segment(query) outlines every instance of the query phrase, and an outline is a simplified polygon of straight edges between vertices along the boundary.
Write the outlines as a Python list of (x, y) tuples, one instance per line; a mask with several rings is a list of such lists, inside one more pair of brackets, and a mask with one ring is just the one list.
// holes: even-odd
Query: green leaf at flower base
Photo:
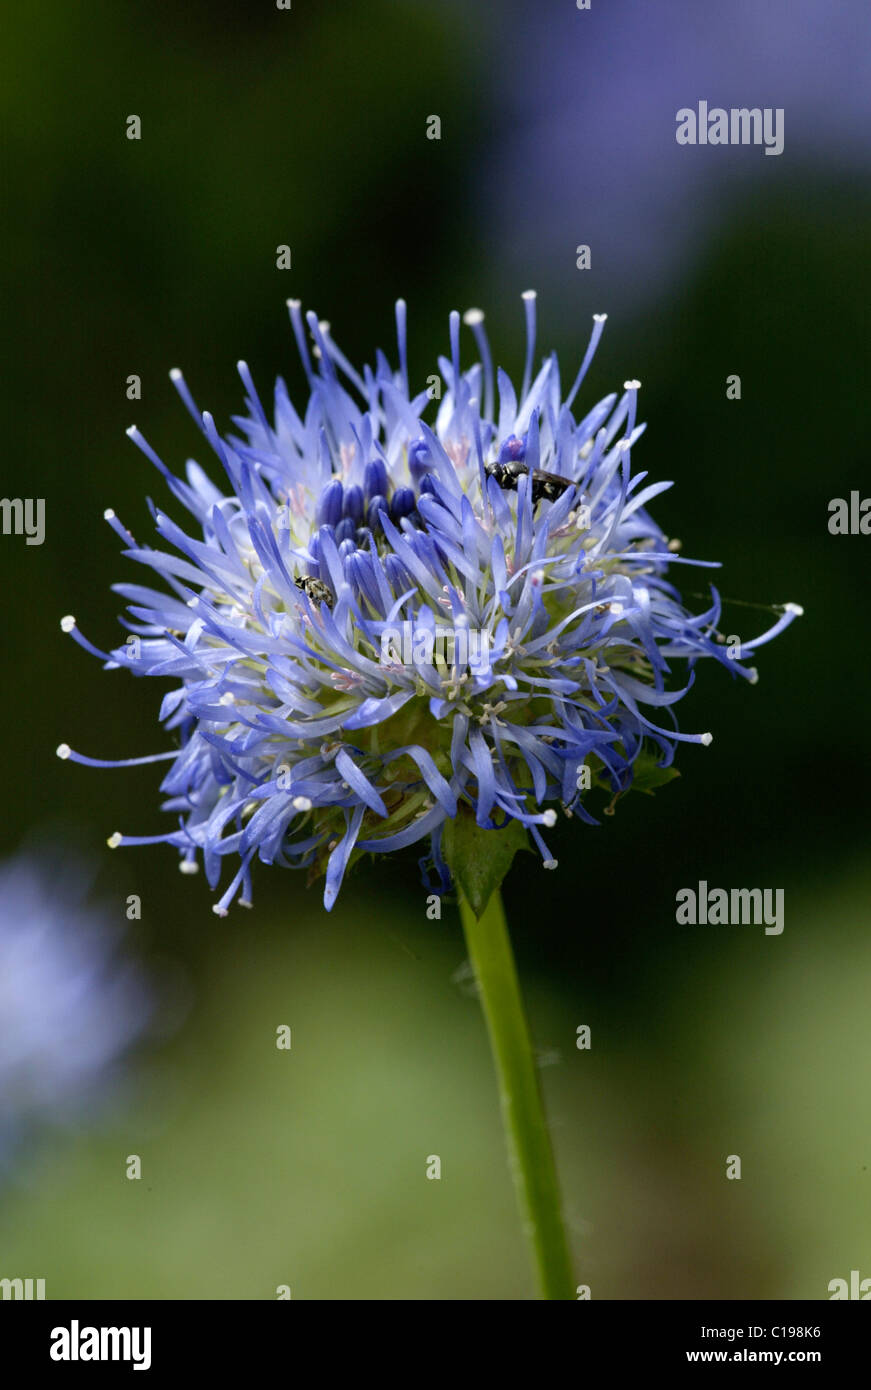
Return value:
[(633, 779), (630, 789), (643, 792), (651, 796), (655, 790), (680, 776), (679, 771), (672, 766), (666, 767), (660, 767), (654, 754), (642, 750), (635, 762), (633, 772)]
[(457, 817), (445, 823), (442, 844), (442, 851), (456, 885), (468, 902), (477, 918), (481, 917), (493, 893), (497, 891), (509, 869), (517, 852), (529, 848), (527, 831), (519, 821), (511, 820), (504, 828), (488, 830), (478, 826), (473, 813), (461, 804)]

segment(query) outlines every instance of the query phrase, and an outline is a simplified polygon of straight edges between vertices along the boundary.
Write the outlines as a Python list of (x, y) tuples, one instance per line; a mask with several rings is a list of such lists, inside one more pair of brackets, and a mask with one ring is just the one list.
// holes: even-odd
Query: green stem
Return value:
[(510, 1165), (521, 1212), (533, 1249), (541, 1295), (544, 1299), (574, 1299), (576, 1293), (562, 1217), (558, 1182), (518, 980), (499, 889), (493, 893), (481, 917), (477, 918), (463, 895), (459, 894), (460, 912), (470, 958), (478, 984), (497, 1073)]

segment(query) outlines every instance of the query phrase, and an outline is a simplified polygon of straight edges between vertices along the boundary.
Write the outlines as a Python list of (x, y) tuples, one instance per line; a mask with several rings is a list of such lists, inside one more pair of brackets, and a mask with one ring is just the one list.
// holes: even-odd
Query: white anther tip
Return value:
[(803, 616), (804, 610), (802, 606), (795, 603), (790, 602), (784, 605), (784, 611), (794, 614), (796, 616)]
[(595, 313), (593, 316), (594, 321), (598, 323), (604, 323), (608, 317), (608, 313)]
[(185, 875), (193, 875), (199, 873), (199, 865), (197, 861), (193, 860), (184, 859), (179, 862), (179, 871)]
[(631, 379), (624, 382), (624, 390), (638, 390), (641, 386), (640, 380), (635, 379)]
[(312, 810), (312, 802), (308, 797), (302, 796), (297, 796), (293, 798), (292, 804), (295, 809), (301, 812)]
[(553, 827), (556, 823), (557, 815), (554, 809), (547, 809), (543, 814), (543, 824), (548, 828)]
[(546, 870), (555, 870), (558, 866), (558, 861), (555, 859), (544, 860), (542, 867)]
[(485, 316), (483, 311), (478, 308), (470, 308), (463, 314), (463, 321), (466, 326), (476, 326), (483, 322)]
[(123, 838), (122, 834), (119, 832), (115, 832), (106, 840), (107, 846), (111, 849), (115, 849), (121, 845)]
[(58, 744), (56, 751), (56, 756), (62, 760), (67, 760), (71, 755), (71, 749), (69, 745), (65, 743)]
[(710, 746), (713, 741), (713, 733), (707, 732), (700, 735), (700, 743), (705, 746)]
[(60, 624), (61, 630), (65, 633), (71, 632), (76, 626), (76, 620), (74, 616), (70, 615), (66, 615), (61, 619)]
[(526, 301), (535, 300), (537, 297), (537, 291), (533, 289), (529, 289), (522, 292), (521, 298)]
[(169, 378), (174, 382), (181, 381), (183, 374), (180, 368), (175, 367), (169, 370)]

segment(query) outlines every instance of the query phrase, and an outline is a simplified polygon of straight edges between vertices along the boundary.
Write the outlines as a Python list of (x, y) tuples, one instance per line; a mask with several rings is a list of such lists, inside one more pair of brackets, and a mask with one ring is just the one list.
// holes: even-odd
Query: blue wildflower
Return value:
[[(549, 868), (555, 863), (542, 835), (561, 810), (591, 824), (587, 789), (627, 790), (646, 747), (668, 768), (679, 742), (709, 743), (711, 735), (679, 732), (673, 708), (693, 683), (695, 660), (709, 656), (750, 681), (756, 674), (744, 659), (788, 625), (799, 610), (786, 604), (773, 628), (734, 652), (718, 634), (719, 596), (699, 615), (687, 611), (667, 575), (680, 558), (645, 508), (668, 485), (631, 471), (631, 455), (644, 427), (637, 422), (638, 382), (630, 381), (576, 419), (572, 409), (603, 330), (606, 315), (597, 315), (580, 370), (564, 395), (554, 354), (535, 373), (535, 293), (526, 292), (526, 366), (519, 395), (503, 370), (495, 374), (480, 310), (466, 313), (480, 359), (462, 371), (459, 314), (450, 317), (450, 357), (441, 359), (435, 419), (424, 421), (431, 394), (409, 390), (404, 302), (397, 303), (398, 371), (379, 352), (375, 368), (356, 372), (313, 313), (307, 315), (312, 351), (298, 301), (289, 301), (290, 316), (310, 393), (304, 414), (297, 413), (280, 378), (270, 419), (244, 363), (238, 363), (248, 410), (226, 439), (196, 404), (179, 370), (170, 374), (183, 402), (227, 475), (220, 488), (191, 460), (184, 481), (173, 475), (134, 426), (128, 432), (193, 520), (189, 532), (152, 507), (160, 548), (140, 545), (112, 512), (105, 513), (131, 558), (152, 569), (170, 592), (132, 583), (115, 586), (129, 604), (126, 643), (109, 654), (97, 651), (68, 617), (61, 626), (112, 667), (174, 681), (159, 714), (180, 747), (113, 765), (60, 748), (58, 755), (97, 767), (169, 760), (164, 806), (178, 824), (155, 836), (112, 835), (109, 845), (169, 842), (180, 851), (182, 871), (194, 872), (201, 854), (209, 884), (216, 888), (225, 857), (233, 862), (232, 878), (213, 910), (223, 915), (234, 898), (248, 904), (253, 859), (325, 874), (325, 905), (332, 908), (351, 859), (425, 842), (424, 873), (448, 886), (440, 843), (444, 824), (465, 802), (483, 829), (521, 822)], [(685, 684), (669, 688), (673, 661), (686, 661)]]
[(120, 1076), (126, 1054), (151, 1021), (154, 1005), (152, 993), (139, 966), (121, 950), (120, 934), (112, 929), (103, 910), (85, 907), (86, 878), (81, 867), (69, 863), (59, 869), (56, 856), (23, 855), (0, 865), (0, 1169), (6, 1166), (17, 1149), (48, 1125), (68, 1124), (92, 1112), (105, 1101)]

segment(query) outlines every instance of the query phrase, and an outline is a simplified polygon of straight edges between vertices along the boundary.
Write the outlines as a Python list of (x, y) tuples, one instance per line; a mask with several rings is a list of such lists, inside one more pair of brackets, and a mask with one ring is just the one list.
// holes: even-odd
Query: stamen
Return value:
[(178, 368), (172, 368), (169, 373), (169, 378), (198, 429), (202, 432), (203, 428), (202, 421), (202, 416), (186, 383), (182, 371)]
[(362, 396), (366, 399), (368, 394), (366, 384), (360, 375), (335, 343), (329, 332), (330, 326), (328, 321), (322, 319), (320, 326), (331, 357), (351, 381)]
[(536, 340), (536, 300), (537, 296), (535, 290), (528, 290), (523, 292), (521, 297), (524, 303), (526, 322), (527, 350), (520, 399), (521, 407), (528, 393), (531, 382)]
[(571, 389), (566, 399), (565, 404), (570, 407), (585, 377), (596, 351), (604, 329), (604, 325), (607, 318), (607, 314), (594, 314), (593, 319), (594, 325), (582, 363)]
[(175, 481), (169, 470), (141, 433), (136, 425), (132, 425), (124, 432), (131, 440), (168, 481)]
[(449, 330), (453, 380), (454, 409), (456, 410), (459, 397), (460, 385), (460, 344), (459, 340), (460, 318), (458, 311), (451, 311), (449, 318)]
[(123, 768), (150, 764), (161, 761), (175, 760), (178, 755), (176, 750), (170, 750), (157, 754), (116, 760), (94, 759), (81, 754), (73, 750), (66, 744), (60, 744), (56, 751), (56, 755), (63, 760), (69, 759), (80, 765), (98, 768)]
[(255, 386), (247, 363), (240, 359), (237, 363), (237, 370), (249, 397), (251, 403), (267, 436), (271, 436), (273, 432), (264, 410)]
[(485, 317), (482, 310), (474, 308), (467, 310), (463, 317), (463, 322), (472, 329), (479, 351), (484, 371), (484, 383), (485, 387), (484, 410), (485, 418), (489, 421), (493, 420), (494, 404), (494, 384), (493, 363), (486, 331), (483, 326)]
[(320, 351), (320, 360), (322, 364), (324, 376), (337, 380), (334, 364), (331, 357), (319, 322), (316, 315), (312, 310), (306, 314), (306, 321), (312, 336)]
[(311, 384), (313, 377), (313, 370), (302, 320), (301, 307), (301, 301), (296, 299), (287, 299), (287, 305), (298, 350), (307, 379)]
[(641, 385), (640, 381), (634, 379), (624, 382), (624, 389), (629, 396), (624, 438), (620, 442), (620, 454), (628, 457), (630, 450), (630, 443), (635, 427), (637, 411), (637, 393)]
[(407, 358), (407, 338), (406, 325), (407, 319), (406, 302), (401, 298), (396, 301), (395, 314), (400, 371), (406, 398), (409, 394), (409, 384)]
[(113, 509), (107, 508), (103, 514), (104, 519), (108, 522), (113, 530), (124, 542), (132, 547), (136, 548), (136, 542), (134, 537), (120, 521), (117, 517)]
[(111, 655), (99, 649), (86, 639), (77, 627), (76, 620), (72, 615), (67, 615), (62, 619), (60, 624), (62, 631), (66, 634), (71, 635), (74, 641), (85, 650), (105, 661), (111, 663), (116, 661)]

